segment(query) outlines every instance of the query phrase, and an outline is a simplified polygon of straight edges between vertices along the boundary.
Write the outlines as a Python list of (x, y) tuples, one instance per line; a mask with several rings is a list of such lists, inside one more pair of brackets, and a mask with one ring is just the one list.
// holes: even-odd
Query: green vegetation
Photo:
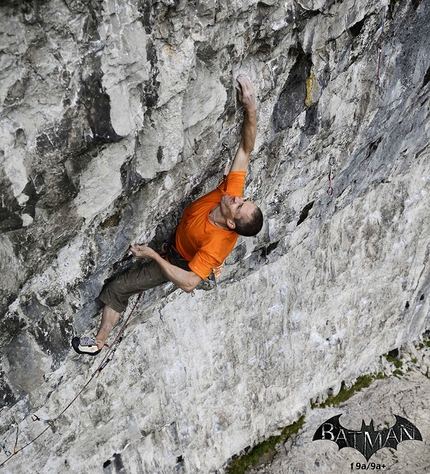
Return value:
[(298, 432), (305, 422), (305, 416), (302, 416), (297, 422), (283, 429), (280, 435), (271, 437), (257, 445), (244, 455), (239, 457), (234, 457), (226, 472), (229, 474), (242, 474), (246, 472), (246, 470), (268, 462), (273, 459), (276, 453), (276, 446), (281, 443), (285, 443), (290, 437)]
[[(283, 429), (280, 435), (271, 437), (261, 443), (248, 451), (245, 449), (245, 455), (234, 457), (230, 465), (227, 469), (227, 474), (244, 474), (249, 468), (255, 468), (271, 461), (276, 454), (276, 446), (281, 443), (285, 443), (290, 437), (298, 432), (305, 422), (305, 416), (302, 416), (297, 422)], [(340, 391), (337, 395), (330, 395), (325, 402), (318, 404), (312, 404), (312, 409), (317, 408), (325, 408), (331, 406), (336, 406), (346, 401), (359, 391), (370, 386), (374, 380), (383, 379), (386, 377), (382, 372), (372, 375), (364, 375), (358, 378), (355, 384), (348, 389), (343, 381)], [(399, 356), (400, 352), (396, 349), (384, 355), (385, 359), (396, 369), (391, 373), (397, 377), (403, 376), (404, 363)], [(430, 347), (430, 339), (424, 338), (423, 342), (419, 344), (419, 348)], [(414, 357), (411, 362), (415, 364), (419, 361)], [(426, 376), (430, 378), (430, 374), (428, 371)]]
[(113, 215), (109, 217), (102, 223), (101, 223), (100, 227), (104, 230), (109, 228), (118, 226), (120, 221), (121, 216), (122, 215), (118, 212)]
[(403, 363), (397, 356), (393, 355), (390, 353), (384, 355), (388, 362), (392, 363), (396, 368), (397, 369), (401, 369), (403, 365)]
[(419, 344), (419, 348), (422, 349), (425, 347), (430, 347), (430, 340), (423, 340), (423, 342)]
[(347, 389), (344, 382), (342, 382), (341, 389), (337, 395), (330, 395), (324, 403), (318, 404), (313, 404), (311, 408), (325, 408), (329, 406), (336, 406), (352, 397), (355, 393), (369, 386), (375, 380), (384, 378), (383, 373), (379, 373), (375, 375), (366, 375), (359, 377), (354, 385)]
[(384, 356), (388, 362), (392, 364), (396, 368), (393, 372), (393, 376), (400, 377), (404, 375), (403, 370), (401, 370), (403, 367), (403, 362), (399, 357), (399, 352), (398, 350), (394, 350), (387, 353), (389, 354), (384, 354)]

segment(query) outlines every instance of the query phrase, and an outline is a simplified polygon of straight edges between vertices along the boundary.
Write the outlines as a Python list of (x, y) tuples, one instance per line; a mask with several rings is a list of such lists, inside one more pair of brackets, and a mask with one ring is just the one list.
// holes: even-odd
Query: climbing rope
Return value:
[(31, 416), (33, 421), (39, 421), (47, 424), (48, 426), (35, 437), (20, 448), (18, 448), (18, 425), (17, 429), (13, 453), (0, 464), (0, 468), (10, 460), (10, 459), (40, 438), (44, 433), (54, 426), (54, 423), (59, 420), (62, 415), (67, 411), (86, 389), (95, 377), (100, 375), (101, 372), (114, 357), (114, 355), (119, 345), (123, 338), (123, 334), (143, 294), (144, 293), (140, 293), (133, 307), (114, 340), (112, 344), (100, 363), (97, 369), (94, 371), (89, 379), (81, 389), (62, 411), (52, 420), (46, 420), (41, 418), (35, 414)]

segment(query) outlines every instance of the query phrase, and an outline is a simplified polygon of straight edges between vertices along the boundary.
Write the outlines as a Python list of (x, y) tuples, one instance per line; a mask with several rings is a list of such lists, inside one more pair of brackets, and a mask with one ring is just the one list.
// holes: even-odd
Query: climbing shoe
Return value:
[(97, 355), (102, 350), (98, 348), (97, 343), (98, 341), (92, 336), (84, 335), (80, 337), (73, 337), (71, 343), (73, 348), (77, 353), (82, 354), (87, 354), (93, 356)]

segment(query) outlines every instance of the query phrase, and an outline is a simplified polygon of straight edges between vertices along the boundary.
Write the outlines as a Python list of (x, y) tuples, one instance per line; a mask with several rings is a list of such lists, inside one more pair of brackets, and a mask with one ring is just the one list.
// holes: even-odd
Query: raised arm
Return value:
[(239, 86), (237, 87), (238, 97), (245, 110), (244, 120), (242, 128), (241, 140), (230, 171), (246, 171), (248, 166), (250, 155), (254, 148), (255, 140), (257, 131), (256, 102), (255, 92), (252, 83), (248, 77), (244, 75), (239, 75), (237, 79)]

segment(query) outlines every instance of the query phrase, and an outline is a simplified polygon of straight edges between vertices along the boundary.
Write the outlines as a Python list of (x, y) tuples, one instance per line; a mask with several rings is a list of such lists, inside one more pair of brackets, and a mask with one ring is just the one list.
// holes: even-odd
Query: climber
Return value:
[(224, 181), (214, 190), (189, 205), (184, 211), (180, 222), (167, 243), (167, 254), (165, 258), (154, 250), (144, 245), (133, 244), (129, 249), (135, 257), (151, 259), (148, 263), (117, 277), (105, 286), (100, 295), (100, 300), (105, 304), (100, 327), (95, 337), (86, 335), (72, 338), (72, 347), (80, 354), (97, 355), (103, 347), (111, 331), (118, 321), (121, 313), (126, 307), (130, 296), (170, 281), (186, 292), (191, 292), (217, 268), (221, 265), (233, 248), (239, 235), (248, 236), (256, 235), (261, 229), (263, 222), (262, 212), (254, 203), (242, 197), (250, 155), (254, 147), (257, 129), (255, 92), (251, 81), (247, 76), (239, 75), (237, 88), (238, 98), (245, 110), (240, 142), (229, 173)]

